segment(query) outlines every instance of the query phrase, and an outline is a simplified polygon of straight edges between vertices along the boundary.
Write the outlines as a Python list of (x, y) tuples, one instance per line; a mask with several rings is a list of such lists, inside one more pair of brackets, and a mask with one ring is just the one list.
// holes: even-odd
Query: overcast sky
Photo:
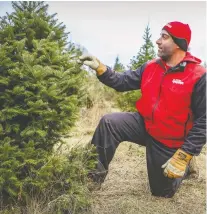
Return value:
[[(116, 56), (119, 55), (120, 61), (125, 65), (129, 64), (131, 58), (138, 53), (140, 47), (143, 43), (142, 37), (148, 21), (150, 25), (152, 36), (152, 40), (156, 48), (155, 40), (159, 37), (161, 29), (167, 22), (174, 21), (181, 21), (190, 25), (192, 32), (192, 37), (190, 45), (191, 53), (204, 61), (206, 57), (206, 1), (176, 1), (172, 2), (168, 1), (134, 1), (128, 2), (116, 1), (112, 2), (108, 1), (103, 2), (99, 1), (82, 2), (78, 1), (49, 1), (49, 13), (58, 13), (57, 18), (65, 24), (67, 28), (67, 31), (71, 32), (70, 37), (73, 41), (82, 45), (92, 54), (96, 56), (104, 63), (110, 66), (114, 64)], [(10, 2), (0, 2), (0, 16), (12, 11)]]

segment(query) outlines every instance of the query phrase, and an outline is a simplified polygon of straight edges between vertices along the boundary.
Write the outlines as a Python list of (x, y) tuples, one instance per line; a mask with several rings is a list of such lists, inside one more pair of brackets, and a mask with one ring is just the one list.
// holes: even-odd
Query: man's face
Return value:
[(160, 37), (156, 42), (156, 43), (158, 46), (158, 56), (164, 60), (165, 61), (166, 61), (171, 58), (171, 57), (178, 48), (178, 47), (174, 42), (172, 38), (168, 33), (167, 31), (163, 30), (162, 29), (160, 36)]

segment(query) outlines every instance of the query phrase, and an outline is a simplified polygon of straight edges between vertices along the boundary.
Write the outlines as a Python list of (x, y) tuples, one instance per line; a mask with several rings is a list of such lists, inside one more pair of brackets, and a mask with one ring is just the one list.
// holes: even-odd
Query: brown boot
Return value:
[(104, 181), (108, 173), (108, 170), (105, 169), (101, 162), (98, 162), (97, 166), (95, 170), (89, 173), (88, 174), (88, 180), (89, 178), (88, 187), (89, 191), (93, 191), (98, 190), (101, 188), (101, 185)]

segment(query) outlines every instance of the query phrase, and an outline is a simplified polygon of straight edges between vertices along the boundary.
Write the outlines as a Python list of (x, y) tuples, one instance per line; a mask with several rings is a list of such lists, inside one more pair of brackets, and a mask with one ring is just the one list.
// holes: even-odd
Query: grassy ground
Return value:
[(206, 187), (205, 170), (202, 169), (201, 166), (205, 167), (205, 155), (203, 154), (199, 156), (197, 160), (200, 166), (200, 175), (198, 179), (193, 179), (185, 180), (180, 188), (173, 198), (167, 199), (159, 198), (151, 196), (147, 176), (145, 156), (145, 152), (144, 148), (139, 147), (136, 145), (126, 142), (125, 142), (120, 145), (110, 166), (110, 171), (100, 191), (93, 192), (93, 207), (91, 213), (96, 214), (156, 214), (160, 213), (165, 214), (203, 214), (207, 212), (205, 211), (206, 205)]
[[(115, 156), (110, 165), (110, 169), (105, 181), (102, 186), (101, 190), (92, 192), (92, 209), (85, 214), (164, 214), (202, 214), (206, 213), (206, 165), (205, 152), (203, 152), (197, 159), (200, 171), (199, 178), (184, 180), (180, 188), (173, 198), (165, 199), (151, 196), (147, 176), (145, 154), (145, 148), (128, 142), (121, 143), (116, 152)], [(73, 133), (73, 138), (69, 141), (73, 140), (73, 144), (79, 144), (90, 141), (94, 130), (99, 121), (100, 118), (106, 113), (117, 111), (119, 109), (114, 109), (108, 104), (104, 106), (96, 104), (91, 110), (84, 110), (82, 116)]]

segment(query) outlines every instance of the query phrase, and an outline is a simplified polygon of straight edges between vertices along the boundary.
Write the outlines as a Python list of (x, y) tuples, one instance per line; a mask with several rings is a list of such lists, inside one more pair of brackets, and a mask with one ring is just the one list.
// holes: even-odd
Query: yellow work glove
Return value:
[(80, 56), (78, 62), (79, 63), (81, 63), (88, 66), (92, 69), (95, 70), (98, 76), (103, 74), (107, 69), (107, 67), (103, 64), (95, 57), (89, 54), (85, 54), (85, 55)]
[(162, 165), (162, 168), (164, 168), (164, 174), (166, 177), (173, 178), (179, 178), (184, 176), (187, 166), (192, 158), (192, 155), (189, 154), (180, 149), (178, 149), (172, 157), (166, 163)]

